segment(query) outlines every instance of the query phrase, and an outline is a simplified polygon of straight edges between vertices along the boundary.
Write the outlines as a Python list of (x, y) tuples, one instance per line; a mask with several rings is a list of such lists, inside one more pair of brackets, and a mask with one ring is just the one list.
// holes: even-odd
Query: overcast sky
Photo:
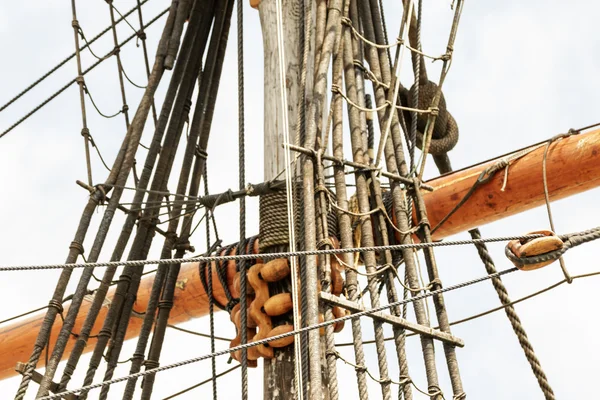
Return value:
[[(457, 169), (551, 137), (555, 134), (600, 121), (600, 78), (597, 72), (600, 50), (596, 25), (600, 5), (589, 1), (508, 1), (498, 2), (466, 2), (458, 34), (452, 67), (444, 87), (447, 102), (460, 127), (460, 141), (450, 155)], [(0, 181), (4, 187), (0, 212), (0, 265), (64, 262), (88, 193), (74, 182), (86, 178), (78, 89), (74, 85), (0, 141)], [(564, 286), (515, 306), (558, 399), (597, 398), (597, 365), (600, 353), (597, 335), (600, 324), (594, 316), (600, 297), (597, 277)], [(74, 50), (70, 2), (37, 2), (33, 8), (28, 2), (0, 2), (0, 40), (3, 57), (0, 79), (0, 105), (4, 103)], [(507, 319), (501, 312), (452, 328), (467, 345), (457, 351), (464, 387), (470, 399), (539, 399), (543, 398)], [(237, 187), (237, 77), (235, 15), (209, 145), (209, 184), (213, 192)], [(263, 179), (262, 158), (262, 42), (258, 13), (245, 4), (247, 180), (260, 183)], [(48, 303), (59, 275), (59, 271), (3, 273), (0, 286), (0, 320)], [(596, 189), (553, 204), (554, 218), (560, 234), (600, 226)], [(443, 283), (449, 285), (485, 274), (474, 247), (440, 249), (436, 253)], [(424, 2), (423, 48), (430, 54), (443, 54), (452, 17), (449, 0)], [(463, 318), (497, 306), (499, 301), (489, 281), (445, 296), (450, 320)], [(54, 91), (76, 76), (76, 63), (70, 62), (29, 94), (0, 114), (0, 131), (4, 130)], [(85, 77), (87, 85), (101, 111), (110, 115), (122, 108), (114, 58), (109, 60)], [(110, 166), (125, 132), (122, 115), (107, 120), (99, 116), (87, 100), (88, 127)], [(158, 374), (155, 389), (157, 400), (211, 376), (209, 361)], [(161, 358), (162, 365), (209, 353), (209, 340), (169, 330)], [(539, 271), (513, 274), (504, 279), (512, 299), (520, 297), (563, 279), (558, 263)], [(518, 234), (549, 227), (544, 208), (540, 208), (481, 228), (485, 237)], [(109, 9), (103, 0), (79, 2), (78, 19), (88, 39), (109, 24)], [(598, 244), (593, 243), (569, 252), (564, 260), (573, 274), (597, 271)], [(122, 50), (124, 68), (133, 81), (143, 86), (146, 79), (141, 50), (133, 41)], [(218, 210), (217, 219), (225, 243), (237, 241), (237, 205), (233, 204)], [(418, 386), (426, 387), (419, 342), (415, 338), (407, 340), (411, 376)], [(353, 368), (337, 364), (344, 399), (357, 399)], [(219, 381), (220, 398), (239, 398), (239, 371)], [(400, 1), (384, 1), (391, 36), (398, 32)], [(250, 374), (250, 399), (262, 398), (261, 366)], [(108, 260), (123, 218), (116, 218), (100, 260)], [(258, 202), (249, 200), (248, 234), (258, 233)], [(233, 337), (234, 329), (225, 312), (217, 315), (217, 334)], [(150, 0), (143, 10), (146, 21), (168, 6), (167, 0)], [(444, 392), (451, 398), (442, 349), (438, 347), (438, 370)], [(148, 44), (152, 59), (164, 19), (148, 30)], [(503, 256), (504, 244), (490, 245), (499, 270), (512, 266)], [(1, 398), (9, 398), (15, 394), (19, 379), (0, 381)], [(133, 115), (143, 91), (127, 84), (127, 100)], [(94, 183), (102, 183), (108, 173), (93, 153)], [(94, 52), (102, 56), (114, 46), (108, 35), (93, 45)], [(186, 323), (183, 327), (208, 333), (208, 318)], [(212, 392), (209, 384), (179, 398), (204, 398)], [(398, 376), (393, 345), (387, 347), (391, 378)], [(89, 250), (102, 209), (97, 211), (84, 247)], [(122, 13), (136, 5), (134, 0), (115, 0), (114, 4)], [(378, 374), (374, 347), (367, 347), (369, 368)], [(134, 31), (124, 23), (117, 29), (121, 40)], [(407, 57), (402, 78), (408, 86), (412, 80)], [(365, 321), (362, 328), (366, 338), (372, 337), (372, 323)], [(120, 358), (127, 359), (136, 343), (129, 341)], [(84, 67), (96, 61), (86, 50), (82, 54)], [(166, 74), (157, 96), (159, 104), (169, 80)], [(347, 329), (335, 338), (340, 343), (352, 339)], [(371, 398), (380, 398), (379, 385), (370, 385)], [(217, 359), (218, 371), (229, 368), (224, 357)], [(430, 66), (430, 78), (437, 79), (440, 65)], [(193, 241), (199, 251), (206, 247), (201, 235)], [(117, 384), (109, 398), (119, 399), (122, 386)], [(153, 130), (150, 123), (141, 142), (148, 143)], [(342, 348), (341, 353), (353, 360), (352, 348)], [(68, 290), (72, 291), (80, 273), (74, 273)], [(115, 376), (127, 375), (128, 365), (119, 368)], [(138, 151), (138, 165), (144, 161), (145, 150)], [(73, 389), (82, 382), (81, 373), (72, 382)], [(139, 23), (135, 14), (128, 19), (137, 28)], [(155, 256), (162, 243), (156, 243), (151, 256)], [(436, 176), (433, 169), (428, 168), (428, 177)], [(83, 357), (80, 365), (86, 365), (90, 357)], [(226, 348), (229, 343), (217, 343), (218, 348)], [(415, 399), (425, 398), (415, 392)]]

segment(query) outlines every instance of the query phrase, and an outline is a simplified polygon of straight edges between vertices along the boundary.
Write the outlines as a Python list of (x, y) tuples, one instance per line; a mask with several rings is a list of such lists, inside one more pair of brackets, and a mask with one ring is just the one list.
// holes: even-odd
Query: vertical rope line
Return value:
[[(410, 142), (409, 144), (410, 166), (410, 170), (411, 172), (415, 170), (415, 156), (416, 140), (418, 120), (418, 114), (415, 112), (411, 112)], [(413, 60), (414, 82), (413, 91), (413, 101), (411, 106), (416, 109), (419, 105), (419, 91), (421, 83), (420, 80), (422, 56), (414, 57)], [(417, 30), (416, 37), (417, 42), (413, 45), (421, 52), (421, 37), (422, 15), (422, 0), (419, 0), (418, 5)]]
[[(545, 203), (547, 211), (549, 221), (552, 231), (555, 232), (555, 228), (550, 204), (548, 187), (547, 180), (547, 162), (546, 164), (549, 148), (553, 140), (549, 140), (546, 145), (544, 151), (542, 167), (543, 171), (543, 183), (544, 187)], [(573, 280), (565, 265), (564, 259), (562, 256), (558, 259), (564, 276), (568, 283), (572, 283)]]
[[(143, 14), (142, 13), (141, 0), (137, 0), (138, 8), (138, 13), (140, 28), (137, 34), (138, 38), (141, 39), (144, 58), (147, 77), (149, 78), (150, 74), (150, 65), (149, 60), (146, 40), (147, 36), (144, 30)], [(152, 101), (151, 105), (154, 125), (156, 127), (158, 121), (154, 97), (152, 97)]]
[(391, 97), (392, 103), (389, 107), (390, 109), (388, 119), (387, 119), (383, 136), (380, 140), (377, 153), (375, 165), (378, 169), (380, 163), (384, 148), (391, 129), (392, 121), (395, 111), (395, 106), (400, 86), (400, 81), (401, 65), (405, 49), (405, 45), (404, 44), (407, 39), (409, 30), (408, 25), (412, 15), (413, 7), (413, 1), (409, 0), (408, 12), (404, 14), (404, 17), (402, 21), (400, 33), (401, 41), (399, 45), (396, 48), (395, 60), (390, 84), (394, 81), (394, 90)]
[[(408, 167), (405, 161), (399, 123), (396, 113), (392, 113), (393, 123), (391, 131), (392, 142), (384, 146), (386, 166), (389, 172), (408, 176)], [(421, 345), (428, 383), (430, 387), (438, 387), (439, 383), (433, 341), (430, 337), (421, 336)], [(406, 191), (395, 181), (391, 181), (390, 184), (394, 208), (399, 228), (403, 230), (408, 230), (408, 217), (405, 203)], [(381, 57), (378, 51), (372, 48), (366, 48), (366, 54), (371, 70), (379, 81), (386, 82), (391, 82), (391, 67), (387, 62), (387, 58)], [(368, 2), (361, 2), (361, 19), (363, 23), (364, 35), (369, 41), (382, 42), (382, 33), (376, 30), (377, 26), (374, 21), (377, 17), (377, 13), (373, 14)], [(420, 287), (417, 275), (413, 251), (401, 251), (405, 262), (405, 268), (409, 278), (410, 287), (415, 288)], [(430, 324), (425, 315), (423, 302), (416, 300), (413, 304), (417, 322), (422, 325)], [(386, 94), (382, 87), (378, 85), (373, 85), (376, 106), (381, 106), (388, 101)], [(381, 126), (385, 125), (389, 110), (381, 109), (378, 113), (378, 118)], [(409, 236), (402, 237), (402, 243), (410, 242)], [(377, 1), (371, 0), (371, 6), (377, 5)]]
[[(464, 2), (463, 0), (457, 0), (456, 7), (450, 32), (446, 50), (448, 55), (443, 61), (437, 92), (430, 107), (434, 108), (438, 106), (441, 96), (442, 87), (451, 65), (451, 61), (454, 44), (463, 8)], [(422, 180), (424, 172), (430, 144), (437, 116), (429, 113), (423, 140), (422, 159), (418, 176), (419, 180)]]
[[(215, 349), (215, 341), (214, 337), (215, 333), (214, 320), (214, 310), (213, 287), (213, 280), (212, 276), (213, 268), (213, 263), (210, 261), (208, 271), (208, 290), (209, 310), (210, 330), (210, 334), (211, 338), (210, 341), (211, 353), (214, 353)], [(213, 400), (217, 400), (217, 391), (216, 368), (216, 359), (213, 355), (211, 358), (212, 382), (212, 386)], [(207, 219), (207, 228), (209, 225)]]
[[(379, 372), (382, 380), (380, 384), (381, 395), (384, 400), (391, 400), (391, 389), (388, 377), (388, 367), (382, 322), (373, 320), (373, 323)], [(356, 111), (353, 107), (349, 107), (352, 152), (354, 162), (364, 163), (365, 154), (367, 150), (364, 146), (363, 129), (366, 125), (365, 115)], [(357, 57), (360, 51), (360, 43), (355, 42), (353, 47), (344, 46), (344, 56), (346, 67), (346, 91), (351, 101), (359, 103), (361, 99), (357, 92), (360, 75), (355, 76), (355, 70), (350, 66)], [(365, 268), (370, 275), (367, 284), (372, 308), (380, 305), (380, 298), (377, 287), (378, 283), (375, 276), (377, 260), (375, 252), (364, 252), (363, 257)], [(360, 214), (370, 211), (368, 180), (371, 174), (355, 170), (356, 197)], [(361, 245), (368, 246), (374, 245), (373, 230), (372, 222), (370, 216), (360, 219), (359, 226), (361, 237)], [(351, 19), (354, 23), (358, 23), (358, 9), (352, 6)], [(362, 8), (369, 9), (368, 19), (371, 20), (369, 2), (358, 2)], [(347, 36), (347, 41), (351, 38)]]
[[(344, 154), (343, 144), (343, 103), (338, 93), (334, 93), (333, 113), (332, 152), (336, 158), (343, 158)], [(341, 63), (348, 81), (354, 79), (359, 72), (358, 67), (353, 65), (353, 46), (349, 29), (343, 26), (342, 31), (344, 43), (341, 54), (337, 54), (334, 60), (334, 69), (337, 62)], [(336, 196), (339, 207), (344, 210), (349, 209), (344, 165), (334, 164), (334, 177), (336, 188)], [(349, 214), (344, 212), (338, 212), (338, 219), (339, 233), (342, 248), (354, 247), (352, 224)], [(351, 319), (352, 336), (353, 336), (355, 360), (357, 365), (365, 365), (365, 359), (362, 341), (362, 331), (360, 318)], [(346, 269), (346, 286), (347, 292), (346, 297), (351, 301), (356, 301), (359, 293), (357, 275), (352, 269)], [(356, 379), (360, 400), (368, 400), (368, 387), (365, 369), (356, 369)], [(350, 129), (360, 129), (359, 134), (364, 135), (357, 121), (358, 112), (351, 106), (348, 110)], [(348, 265), (354, 265), (353, 254), (345, 254), (345, 258)], [(355, 10), (357, 5), (355, 0), (350, 2), (351, 9)], [(350, 10), (346, 9), (343, 17), (348, 18)], [(336, 74), (332, 83), (341, 84), (341, 77), (335, 82)], [(355, 87), (347, 81), (348, 86)]]
[(83, 127), (81, 133), (84, 138), (86, 163), (87, 167), (88, 184), (93, 187), (90, 153), (90, 133), (87, 124), (87, 120), (85, 102), (85, 82), (83, 77), (79, 41), (79, 31), (80, 27), (77, 19), (76, 8), (76, 0), (71, 0), (72, 12), (72, 25), (74, 32), (75, 49), (78, 75), (76, 81), (79, 86), (82, 123)]
[[(245, 189), (245, 105), (244, 74), (244, 44), (243, 37), (244, 33), (243, 22), (243, 0), (237, 0), (237, 45), (238, 67), (238, 136), (239, 148), (238, 152), (239, 156), (239, 190)], [(237, 266), (240, 276), (240, 301), (241, 323), (241, 345), (246, 344), (248, 340), (247, 335), (247, 298), (246, 294), (247, 278), (246, 273), (247, 263), (244, 261), (238, 261)], [(241, 196), (239, 200), (239, 233), (240, 237), (238, 254), (243, 254), (244, 249), (243, 244), (246, 239), (246, 207), (245, 196)], [(247, 348), (241, 349), (241, 370), (242, 400), (248, 399), (247, 352)]]
[[(296, 127), (295, 144), (299, 146), (303, 145), (305, 139), (306, 119), (307, 75), (309, 53), (311, 42), (311, 36), (313, 4), (313, 0), (303, 0), (303, 7), (304, 11), (301, 15), (303, 29), (300, 29), (300, 42), (303, 52), (300, 82), (300, 95)], [(308, 388), (309, 374), (309, 357), (308, 334), (305, 333), (300, 336), (300, 340), (302, 351), (302, 384), (303, 396), (307, 392)], [(301, 315), (302, 327), (307, 326), (308, 315), (307, 292), (307, 285), (301, 285), (300, 291)], [(297, 216), (299, 221), (303, 221), (304, 209), (304, 203), (301, 196), (298, 197), (295, 203)], [(305, 250), (305, 231), (303, 222), (298, 224), (298, 233), (300, 244), (300, 250)], [(300, 258), (299, 273), (302, 282), (306, 282), (307, 271), (305, 258)], [(294, 171), (296, 177), (301, 179), (302, 171), (302, 162), (295, 166)], [(294, 160), (297, 161), (299, 153)]]
[[(282, 0), (276, 0), (276, 11), (278, 50), (279, 79), (282, 119), (282, 127), (284, 139), (284, 143), (290, 143), (289, 138), (288, 109), (285, 82), (285, 47), (283, 37), (283, 27)], [(289, 245), (291, 253), (296, 250), (295, 229), (293, 214), (294, 208), (292, 178), (290, 168), (285, 169), (287, 207), (289, 234)], [(302, 362), (301, 358), (300, 339), (300, 335), (295, 335), (294, 345), (295, 351), (295, 376), (297, 388), (298, 400), (303, 400), (301, 366)], [(298, 272), (297, 261), (297, 257), (291, 257), (290, 260), (292, 287), (292, 297), (297, 300), (298, 287), (297, 276)], [(293, 324), (295, 330), (299, 329), (299, 324), (300, 320), (297, 302), (293, 302)], [(284, 152), (284, 158), (286, 167), (290, 165), (291, 156), (289, 147), (285, 145)]]
[(130, 124), (129, 119), (128, 107), (126, 99), (126, 94), (124, 85), (123, 70), (122, 63), (120, 55), (120, 51), (117, 32), (116, 27), (116, 22), (114, 13), (113, 0), (106, 0), (109, 8), (109, 12), (111, 21), (111, 28), (113, 36), (114, 50), (117, 62), (117, 68), (119, 80), (121, 95), (123, 104), (122, 107), (122, 112), (124, 115), (127, 130)]

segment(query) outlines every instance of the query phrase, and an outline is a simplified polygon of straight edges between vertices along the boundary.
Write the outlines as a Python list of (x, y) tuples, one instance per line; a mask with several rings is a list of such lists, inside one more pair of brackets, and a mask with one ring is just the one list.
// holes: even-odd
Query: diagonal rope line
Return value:
[(254, 260), (260, 258), (264, 260), (271, 259), (326, 254), (330, 255), (348, 253), (382, 251), (388, 250), (390, 251), (408, 249), (421, 249), (431, 247), (443, 247), (474, 244), (479, 243), (504, 242), (515, 240), (528, 240), (543, 237), (543, 235), (521, 235), (489, 238), (468, 240), (459, 240), (443, 242), (419, 243), (402, 244), (383, 246), (373, 246), (353, 248), (313, 250), (308, 250), (292, 252), (282, 252), (258, 254), (248, 254), (217, 256), (204, 256), (185, 258), (145, 260), (114, 261), (87, 263), (47, 264), (0, 266), (0, 272), (28, 270), (39, 270), (73, 268), (98, 267), (125, 266), (142, 266), (156, 264), (173, 264), (178, 263), (201, 262), (236, 260)]
[[(75, 57), (76, 53), (74, 52), (69, 56), (64, 59), (54, 67), (31, 84), (28, 86), (6, 103), (0, 107), (0, 113), (4, 110), (43, 81), (57, 70)], [(93, 43), (105, 34), (112, 28), (110, 26), (106, 28), (93, 38), (85, 45), (80, 48), (83, 50)], [(134, 12), (144, 4), (150, 0), (143, 0), (136, 6), (131, 9), (121, 18), (116, 22), (119, 23), (125, 18)]]
[(411, 297), (374, 308), (326, 321), (278, 335), (222, 350), (190, 359), (125, 376), (75, 389), (48, 395), (37, 400), (48, 400), (61, 398), (69, 394), (75, 394), (83, 391), (87, 391), (107, 386), (133, 378), (137, 378), (148, 375), (153, 375), (159, 372), (176, 368), (216, 357), (252, 347), (265, 344), (271, 341), (285, 338), (313, 330), (323, 328), (336, 323), (365, 316), (394, 307), (413, 302), (422, 300), (429, 297), (456, 290), (498, 277), (518, 271), (519, 270), (515, 267), (509, 269), (503, 270), (491, 275), (487, 275), (443, 288)]

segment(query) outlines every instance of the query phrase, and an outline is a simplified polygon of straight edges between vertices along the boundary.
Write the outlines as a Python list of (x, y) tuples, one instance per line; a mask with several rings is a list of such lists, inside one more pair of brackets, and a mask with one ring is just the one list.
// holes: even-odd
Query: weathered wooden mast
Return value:
[[(283, 125), (288, 124), (289, 132), (296, 132), (296, 118), (299, 102), (301, 98), (300, 85), (302, 52), (300, 46), (301, 15), (303, 14), (303, 2), (299, 0), (282, 0), (282, 9), (285, 55), (283, 62), (286, 73), (285, 84), (288, 108), (288, 121), (284, 120), (282, 112), (278, 48), (276, 0), (250, 0), (251, 5), (258, 9), (262, 28), (264, 60), (264, 177), (266, 182), (276, 178), (281, 179), (281, 173), (286, 167), (283, 143), (284, 145)], [(289, 346), (282, 349), (274, 349), (274, 359), (264, 360), (264, 399), (296, 399), (294, 384), (294, 346)], [(288, 226), (286, 216), (279, 213), (260, 213), (261, 235), (266, 221), (283, 226)], [(278, 250), (274, 246), (261, 251)]]

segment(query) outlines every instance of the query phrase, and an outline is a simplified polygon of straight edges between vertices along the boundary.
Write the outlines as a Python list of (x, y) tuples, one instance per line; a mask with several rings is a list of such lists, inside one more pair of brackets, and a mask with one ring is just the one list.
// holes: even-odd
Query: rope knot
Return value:
[(116, 45), (113, 49), (111, 53), (112, 55), (116, 55), (120, 54), (120, 46), (118, 45)]
[(316, 247), (320, 250), (328, 246), (331, 248), (333, 248), (335, 247), (332, 240), (328, 237), (326, 238), (324, 238), (318, 241)]
[(437, 290), (441, 288), (442, 288), (442, 283), (439, 277), (430, 281), (430, 282), (428, 286), (430, 288), (433, 290)]
[(126, 104), (124, 104), (121, 111), (122, 113), (126, 113), (129, 109), (128, 105)]
[(364, 365), (356, 365), (355, 367), (355, 371), (359, 373), (363, 373), (367, 372), (367, 367)]
[(77, 84), (85, 86), (85, 83), (83, 75), (78, 75), (75, 79), (75, 80)]
[(107, 197), (106, 192), (103, 186), (104, 185), (95, 185), (92, 194), (96, 200), (97, 204), (104, 204), (106, 200)]
[(314, 190), (314, 194), (317, 195), (322, 192), (325, 192), (326, 196), (328, 194), (328, 190), (323, 184), (319, 184), (315, 186)]
[(147, 36), (145, 32), (140, 30), (141, 31), (137, 31), (136, 34), (139, 39), (144, 41), (145, 39), (146, 41)]
[(350, 18), (344, 16), (342, 18), (341, 16), (341, 21), (344, 25), (345, 24), (349, 26), (352, 26), (352, 22)]
[(77, 29), (79, 30), (81, 29), (79, 23), (77, 19), (73, 19), (75, 20), (72, 20), (72, 27)]
[(452, 52), (446, 52), (446, 53), (442, 55), (437, 59), (439, 59), (445, 62), (449, 61), (452, 57)]

